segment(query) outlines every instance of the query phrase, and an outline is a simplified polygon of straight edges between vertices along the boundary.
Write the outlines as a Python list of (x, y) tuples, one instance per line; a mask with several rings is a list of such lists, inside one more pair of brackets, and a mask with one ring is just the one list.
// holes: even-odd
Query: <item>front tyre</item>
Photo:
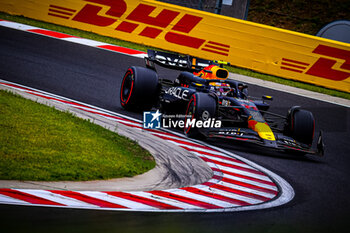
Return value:
[(195, 121), (200, 120), (204, 121), (215, 117), (216, 113), (217, 104), (215, 98), (206, 93), (195, 93), (191, 97), (187, 107), (185, 121), (184, 133), (189, 137), (194, 138), (200, 138), (202, 135), (199, 128), (198, 128), (193, 125), (187, 123), (190, 121)]
[(156, 102), (158, 94), (159, 87), (158, 80), (158, 76), (156, 72), (150, 69), (142, 67), (132, 66), (126, 72), (122, 80), (120, 91), (120, 102), (122, 107), (128, 110), (133, 111), (137, 111), (150, 110)]
[(299, 142), (303, 143), (309, 146), (311, 146), (313, 141), (315, 129), (315, 120), (313, 114), (309, 111), (295, 107), (291, 109), (287, 117), (287, 125), (286, 129), (288, 134), (294, 139)]

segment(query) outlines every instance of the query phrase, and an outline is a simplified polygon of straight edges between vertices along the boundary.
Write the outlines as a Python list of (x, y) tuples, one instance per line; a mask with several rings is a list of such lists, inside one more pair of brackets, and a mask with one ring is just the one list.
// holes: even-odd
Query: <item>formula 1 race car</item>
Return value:
[[(197, 138), (216, 138), (243, 141), (252, 143), (278, 150), (291, 151), (303, 154), (308, 154), (324, 155), (324, 146), (321, 130), (317, 142), (316, 149), (312, 149), (315, 129), (315, 121), (312, 113), (297, 106), (290, 107), (285, 117), (268, 111), (270, 106), (267, 102), (274, 98), (270, 96), (264, 96), (259, 99), (248, 96), (248, 86), (244, 83), (227, 78), (229, 73), (223, 66), (226, 62), (216, 61), (211, 61), (190, 56), (185, 56), (152, 50), (148, 50), (148, 55), (145, 59), (146, 67), (132, 66), (128, 68), (121, 82), (120, 95), (120, 102), (122, 107), (131, 111), (149, 111), (153, 108), (157, 109), (163, 114), (173, 114), (182, 115), (184, 119), (183, 131), (188, 137)], [(182, 71), (174, 81), (159, 77), (155, 68), (155, 64), (168, 68)], [(216, 122), (209, 122), (206, 127), (199, 127), (195, 124), (195, 120), (207, 121), (211, 120)]]

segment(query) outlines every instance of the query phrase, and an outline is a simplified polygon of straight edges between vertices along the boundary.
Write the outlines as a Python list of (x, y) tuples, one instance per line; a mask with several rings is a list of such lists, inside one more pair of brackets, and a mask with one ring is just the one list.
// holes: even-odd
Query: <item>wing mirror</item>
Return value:
[(264, 100), (268, 100), (272, 101), (273, 99), (273, 97), (271, 96), (263, 95), (262, 98)]
[(248, 86), (248, 85), (240, 83), (238, 85), (238, 89), (242, 91), (243, 90), (249, 87)]

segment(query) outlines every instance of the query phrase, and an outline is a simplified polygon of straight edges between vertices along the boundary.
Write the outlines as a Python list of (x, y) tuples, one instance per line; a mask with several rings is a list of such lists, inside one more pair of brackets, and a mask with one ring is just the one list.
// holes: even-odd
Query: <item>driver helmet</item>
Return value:
[(226, 96), (231, 90), (231, 88), (229, 84), (225, 83), (216, 82), (212, 82), (208, 84), (212, 86), (213, 88), (214, 86), (215, 91), (218, 95), (222, 95)]

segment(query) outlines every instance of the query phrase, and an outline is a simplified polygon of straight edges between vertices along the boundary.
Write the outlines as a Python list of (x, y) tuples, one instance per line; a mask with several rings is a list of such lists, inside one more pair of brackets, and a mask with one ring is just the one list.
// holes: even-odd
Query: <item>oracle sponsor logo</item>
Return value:
[[(127, 3), (123, 0), (83, 0), (87, 2), (80, 11), (62, 6), (52, 5), (49, 6), (48, 15), (54, 17), (65, 19), (102, 27), (107, 27), (119, 22), (115, 29), (117, 31), (127, 33), (136, 33), (140, 36), (155, 39), (163, 32), (167, 32), (164, 37), (165, 41), (174, 44), (225, 56), (229, 56), (230, 45), (191, 36), (189, 34), (201, 21), (203, 18), (195, 15), (185, 14), (178, 20), (175, 19), (182, 14), (180, 11), (165, 9), (158, 10), (156, 6), (149, 5), (142, 3), (138, 4), (128, 15), (124, 15), (128, 7)], [(103, 6), (110, 8), (106, 11), (103, 11)], [(170, 26), (170, 30), (163, 30)], [(157, 12), (156, 17), (154, 12)], [(123, 15), (123, 21), (121, 18)]]
[[(318, 45), (313, 51), (312, 53), (322, 55), (314, 64), (306, 63), (306, 62), (283, 58), (281, 64), (280, 68), (286, 70), (294, 72), (301, 73), (336, 81), (342, 81), (350, 77), (350, 51), (332, 47), (324, 45)], [(338, 62), (336, 59), (340, 59), (345, 60), (340, 67), (340, 69), (334, 69), (334, 65)]]

